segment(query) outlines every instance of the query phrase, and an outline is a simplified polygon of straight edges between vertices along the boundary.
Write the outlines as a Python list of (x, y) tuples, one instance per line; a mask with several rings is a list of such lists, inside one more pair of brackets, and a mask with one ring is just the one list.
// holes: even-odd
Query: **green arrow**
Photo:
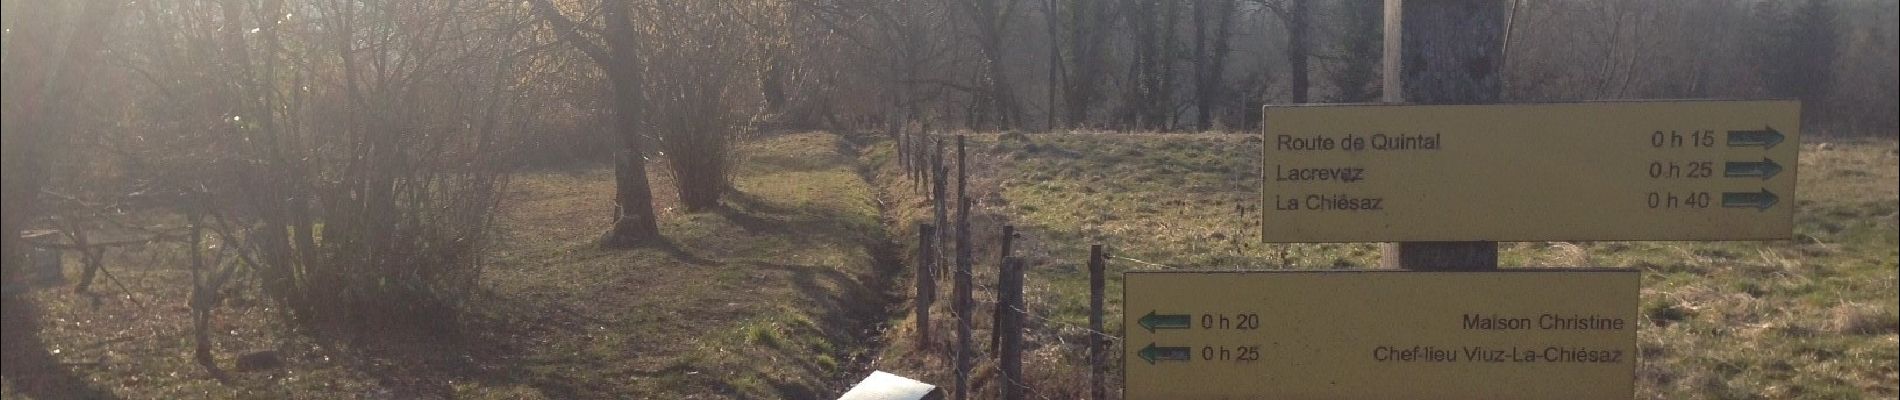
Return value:
[(1726, 208), (1757, 208), (1764, 211), (1777, 203), (1778, 197), (1773, 193), (1764, 188), (1757, 192), (1726, 192), (1722, 194), (1722, 206)]
[(1726, 162), (1724, 176), (1732, 178), (1741, 178), (1758, 177), (1763, 180), (1770, 179), (1782, 171), (1782, 167), (1770, 159), (1765, 158), (1760, 162)]
[(1727, 130), (1727, 146), (1732, 147), (1761, 147), (1765, 149), (1771, 149), (1777, 144), (1782, 142), (1785, 138), (1780, 132), (1771, 127), (1766, 126), (1761, 130)]
[(1139, 325), (1153, 333), (1158, 329), (1189, 329), (1191, 324), (1191, 316), (1187, 314), (1173, 314), (1159, 315), (1154, 311), (1152, 311), (1138, 320)]
[(1191, 348), (1187, 347), (1158, 347), (1153, 343), (1139, 351), (1138, 355), (1152, 365), (1160, 361), (1177, 361), (1186, 362), (1191, 360)]

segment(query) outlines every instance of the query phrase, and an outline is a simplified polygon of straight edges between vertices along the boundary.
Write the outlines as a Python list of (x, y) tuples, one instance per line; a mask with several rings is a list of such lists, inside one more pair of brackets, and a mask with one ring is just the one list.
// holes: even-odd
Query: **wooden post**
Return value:
[[(1505, 15), (1503, 2), (1491, 0), (1441, 0), (1419, 1), (1385, 0), (1384, 75), (1384, 100), (1393, 103), (1408, 101), (1419, 104), (1481, 104), (1498, 102), (1501, 93), (1500, 62)], [(1382, 267), (1426, 271), (1473, 271), (1498, 269), (1498, 247), (1496, 242), (1401, 242), (1382, 245)]]
[(917, 173), (915, 153), (915, 137), (907, 132), (901, 132), (899, 137), (904, 139), (900, 141), (899, 151), (905, 160), (904, 167), (906, 175), (912, 185), (913, 192), (917, 192), (922, 187), (917, 177)]
[(1404, 99), (1402, 87), (1402, 64), (1399, 60), (1402, 53), (1402, 41), (1392, 39), (1402, 37), (1403, 15), (1403, 0), (1385, 0), (1383, 6), (1382, 66), (1382, 101), (1389, 103), (1403, 103)]
[(970, 261), (970, 250), (967, 190), (967, 174), (965, 152), (965, 139), (963, 135), (957, 135), (958, 173), (958, 208), (955, 238), (955, 302), (958, 320), (958, 349), (955, 362), (956, 374), (956, 399), (963, 400), (968, 398), (968, 380), (973, 356), (972, 352), (972, 271)]
[[(945, 249), (947, 233), (951, 228), (948, 222), (948, 211), (946, 202), (947, 182), (947, 165), (944, 161), (944, 143), (941, 137), (935, 141), (935, 151), (930, 164), (931, 172), (932, 196), (934, 207), (935, 226), (940, 227), (937, 231), (937, 235), (934, 239), (937, 243), (936, 249)], [(944, 263), (940, 252), (934, 265), (938, 267), (938, 276), (946, 275), (948, 263)]]
[(931, 177), (928, 172), (929, 168), (923, 159), (927, 159), (927, 152), (923, 152), (923, 145), (930, 141), (924, 139), (928, 137), (922, 133), (911, 133), (910, 138), (910, 176), (916, 180), (916, 189), (928, 198), (931, 193)]
[(1003, 382), (1002, 398), (1006, 400), (1019, 400), (1023, 398), (1025, 386), (1022, 370), (1023, 332), (1024, 313), (1026, 309), (1023, 292), (1024, 286), (1024, 269), (1022, 260), (1015, 257), (1009, 257), (1004, 260), (999, 275), (998, 299), (999, 309), (1003, 311), (996, 330), (1002, 332), (1001, 357), (1001, 368), (1004, 378)]
[[(941, 141), (941, 138), (925, 133), (916, 145), (916, 155), (919, 159), (917, 167), (919, 172), (919, 176), (923, 180), (925, 187), (926, 195), (928, 195), (935, 178), (937, 165), (934, 156), (933, 150), (934, 143)], [(938, 226), (940, 232), (948, 226)]]
[(1107, 350), (1101, 334), (1104, 329), (1105, 271), (1105, 256), (1102, 244), (1092, 244), (1090, 250), (1090, 258), (1088, 262), (1090, 277), (1090, 312), (1089, 321), (1091, 332), (1088, 339), (1091, 369), (1090, 380), (1091, 400), (1107, 400), (1105, 383), (1106, 375)]
[(1005, 260), (1012, 255), (1012, 241), (1015, 237), (1015, 230), (1013, 225), (1006, 225), (1002, 227), (1001, 248), (1001, 257), (1005, 259)]
[(912, 162), (911, 160), (912, 176), (916, 183), (915, 187), (928, 197), (930, 188), (928, 182), (926, 157), (924, 150), (927, 136), (919, 131), (910, 141), (908, 150), (911, 154)]
[(913, 191), (917, 187), (914, 180), (914, 175), (912, 167), (910, 163), (910, 155), (907, 134), (900, 128), (895, 131), (894, 140), (894, 147), (896, 154), (898, 166), (906, 173), (906, 178), (910, 180), (913, 185)]
[(910, 152), (910, 182), (912, 182), (911, 191), (923, 191), (923, 195), (931, 195), (931, 186), (925, 183), (925, 176), (923, 176), (923, 152), (919, 152), (923, 146), (923, 135), (920, 133), (911, 133), (909, 142), (904, 142), (904, 146), (908, 146), (908, 152)]
[[(1001, 245), (1001, 255), (1000, 265), (1005, 267), (1011, 258), (1011, 244), (1014, 233), (1013, 225), (1005, 225), (1002, 230)], [(999, 299), (994, 309), (992, 327), (1001, 327), (1006, 309), (1006, 304), (1000, 301), (1005, 283), (1002, 281), (1008, 278), (999, 272), (998, 278), (997, 295)], [(999, 344), (1002, 333), (1002, 329), (992, 329), (990, 347), (994, 356), (1001, 357)]]
[(930, 340), (930, 308), (933, 303), (936, 292), (934, 270), (933, 265), (936, 259), (934, 248), (935, 227), (926, 223), (918, 224), (919, 241), (918, 258), (915, 265), (916, 294), (914, 299), (915, 313), (915, 325), (918, 332), (917, 339), (917, 348), (922, 349), (928, 349)]
[(916, 188), (927, 197), (930, 195), (929, 170), (928, 155), (926, 151), (929, 141), (926, 132), (918, 132), (910, 141), (910, 148), (912, 160), (913, 176), (917, 183)]
[[(957, 204), (956, 215), (956, 230), (954, 239), (956, 243), (955, 266), (958, 270), (957, 274), (965, 280), (973, 279), (972, 250), (969, 221), (969, 212), (971, 203), (967, 193), (967, 170), (966, 143), (964, 135), (958, 135), (956, 138), (957, 178), (956, 199)], [(974, 300), (968, 295), (971, 291), (970, 285), (966, 283), (964, 290), (966, 303)], [(964, 323), (968, 324), (970, 320), (966, 318)]]
[(927, 171), (928, 167), (928, 157), (924, 150), (928, 143), (928, 136), (922, 132), (918, 132), (916, 136), (911, 139), (909, 152), (912, 151), (912, 173), (916, 180), (919, 191), (928, 198), (931, 188), (929, 184)]

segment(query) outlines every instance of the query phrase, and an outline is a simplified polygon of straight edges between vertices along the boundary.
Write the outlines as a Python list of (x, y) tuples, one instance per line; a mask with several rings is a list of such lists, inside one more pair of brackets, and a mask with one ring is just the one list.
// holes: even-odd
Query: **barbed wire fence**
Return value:
[[(1099, 244), (1093, 245), (1089, 261), (1091, 284), (1090, 325), (1084, 325), (1036, 312), (1022, 292), (1027, 283), (1020, 281), (1011, 288), (1016, 293), (999, 293), (1007, 284), (993, 284), (982, 278), (973, 264), (991, 265), (987, 253), (983, 262), (972, 261), (974, 250), (996, 251), (996, 260), (996, 278), (1003, 278), (1004, 263), (1012, 262), (1011, 245), (1022, 234), (1002, 220), (1000, 240), (972, 240), (970, 220), (973, 201), (969, 199), (967, 156), (962, 135), (957, 135), (955, 153), (946, 155), (950, 137), (901, 131), (897, 133), (898, 164), (916, 192), (929, 202), (935, 224), (921, 223), (918, 230), (917, 283), (918, 315), (927, 315), (939, 296), (937, 278), (950, 278), (961, 282), (950, 289), (950, 309), (956, 346), (951, 349), (957, 376), (955, 398), (967, 398), (982, 390), (969, 386), (970, 368), (992, 369), (997, 386), (997, 392), (1007, 398), (1108, 398), (1106, 384), (1107, 367), (1124, 346), (1122, 336), (1103, 327), (1107, 317), (1103, 289), (1105, 266), (1111, 260), (1131, 263), (1125, 270), (1162, 270), (1178, 268), (1167, 264), (1112, 254)], [(1055, 387), (1037, 387), (1042, 383), (1024, 377), (1020, 367), (1013, 373), (1005, 368), (1013, 361), (1019, 363), (1025, 346), (1009, 348), (1018, 354), (1005, 354), (1004, 342), (1030, 333), (1053, 339), (1057, 349), (1076, 349), (1069, 341), (1076, 333), (1088, 338), (1082, 359), (1088, 361), (1089, 388), (1086, 396), (1070, 395)], [(991, 311), (991, 346), (984, 352), (962, 336), (974, 331), (973, 322), (980, 309)], [(918, 343), (930, 342), (931, 321), (918, 319)], [(1005, 326), (1004, 319), (1013, 315), (1021, 318), (1020, 322)], [(1000, 361), (972, 365), (977, 356)], [(976, 293), (991, 293), (987, 298), (977, 298)], [(954, 183), (957, 192), (946, 190)]]

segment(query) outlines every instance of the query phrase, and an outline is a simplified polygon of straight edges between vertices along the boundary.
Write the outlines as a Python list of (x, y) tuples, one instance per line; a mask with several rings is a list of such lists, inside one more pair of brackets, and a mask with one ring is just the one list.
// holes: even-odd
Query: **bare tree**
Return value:
[(1285, 24), (1286, 36), (1286, 50), (1285, 55), (1289, 68), (1292, 103), (1308, 103), (1310, 98), (1310, 72), (1309, 63), (1311, 56), (1312, 39), (1310, 26), (1311, 14), (1310, 0), (1261, 0), (1262, 4)]
[[(684, 210), (705, 211), (718, 207), (721, 196), (729, 190), (734, 141), (744, 126), (738, 107), (749, 88), (735, 73), (746, 69), (748, 32), (742, 30), (740, 12), (731, 6), (738, 3), (662, 2), (655, 5), (645, 36), (650, 38), (649, 77), (645, 90), (651, 93), (653, 111), (649, 123), (657, 133)], [(773, 3), (751, 3), (753, 10), (770, 14), (779, 12)], [(763, 63), (778, 62), (785, 54), (765, 54)], [(771, 103), (785, 99), (772, 100), (767, 94), (767, 109), (774, 107)], [(755, 27), (772, 25), (755, 23)]]
[(969, 18), (978, 49), (982, 59), (980, 79), (982, 88), (978, 101), (987, 119), (994, 121), (995, 128), (1007, 130), (1020, 123), (1021, 113), (1004, 67), (1005, 55), (1004, 44), (1010, 34), (1010, 18), (1017, 0), (957, 0), (964, 15)]
[(891, 107), (913, 119), (921, 113), (922, 103), (913, 99), (922, 88), (940, 84), (926, 77), (932, 63), (941, 60), (948, 51), (947, 41), (937, 39), (932, 27), (941, 28), (944, 20), (931, 15), (941, 16), (941, 8), (930, 7), (939, 4), (925, 1), (889, 1), (867, 0), (835, 1), (794, 0), (817, 24), (829, 31), (838, 33), (855, 51), (851, 52), (852, 60), (867, 66), (866, 73), (882, 82), (880, 97), (896, 100)]
[(1131, 57), (1125, 83), (1122, 117), (1118, 124), (1126, 128), (1149, 130), (1166, 130), (1171, 128), (1173, 112), (1174, 62), (1176, 58), (1176, 24), (1179, 18), (1179, 8), (1175, 1), (1153, 0), (1126, 0), (1123, 16), (1130, 36)]
[(1800, 99), (1805, 106), (1802, 113), (1803, 125), (1817, 126), (1828, 119), (1826, 114), (1830, 109), (1826, 103), (1832, 83), (1838, 38), (1833, 3), (1827, 0), (1807, 0), (1788, 10), (1781, 1), (1756, 3), (1755, 15), (1757, 19), (1756, 48), (1751, 52), (1765, 88), (1771, 96)]
[[(100, 112), (72, 114), (74, 121), (103, 121), (115, 127), (84, 135), (96, 145), (70, 157), (105, 167), (60, 170), (62, 183), (79, 194), (134, 215), (184, 216), (190, 232), (183, 255), (193, 266), (190, 305), (198, 345), (191, 356), (215, 374), (208, 324), (223, 295), (236, 283), (255, 285), (292, 321), (363, 332), (367, 327), (434, 317), (457, 295), (466, 295), (479, 273), (478, 255), (490, 223), (500, 182), (494, 135), (510, 113), (511, 87), (528, 15), (512, 6), (461, 0), (414, 4), (219, 0), (215, 1), (129, 3), (126, 28), (140, 33), (105, 43), (112, 51), (96, 63), (116, 92), (89, 100)], [(7, 101), (21, 100), (12, 91), (15, 69), (9, 64)]]
[(1195, 36), (1193, 60), (1196, 68), (1194, 72), (1196, 94), (1195, 103), (1197, 111), (1196, 130), (1211, 130), (1214, 115), (1226, 85), (1223, 78), (1228, 55), (1231, 49), (1229, 42), (1237, 4), (1232, 0), (1201, 0), (1193, 2), (1193, 15)]
[(4, 68), (0, 68), (0, 90), (3, 90), (4, 127), (0, 129), (0, 148), (5, 178), (0, 184), (0, 203), (5, 211), (0, 217), (0, 257), (5, 263), (0, 268), (0, 282), (11, 283), (12, 269), (20, 265), (21, 250), (19, 232), (39, 211), (39, 194), (47, 179), (45, 150), (51, 139), (71, 133), (75, 96), (83, 94), (97, 56), (123, 2), (118, 0), (90, 0), (81, 2), (33, 3), (9, 3)]
[(612, 228), (601, 237), (600, 246), (612, 248), (632, 247), (658, 238), (659, 234), (653, 207), (650, 184), (646, 172), (646, 153), (640, 128), (644, 122), (641, 113), (647, 101), (643, 71), (642, 56), (638, 47), (639, 33), (629, 15), (630, 1), (601, 0), (588, 15), (598, 14), (603, 27), (584, 26), (576, 22), (550, 0), (530, 0), (536, 13), (565, 41), (579, 49), (607, 75), (612, 87), (611, 110), (622, 148), (616, 159), (616, 204)]
[(1084, 127), (1090, 119), (1091, 112), (1101, 100), (1102, 82), (1108, 63), (1106, 47), (1114, 17), (1113, 2), (1084, 0), (1048, 0), (1047, 23), (1058, 43), (1066, 43), (1066, 59), (1059, 52), (1054, 62), (1058, 70), (1063, 106), (1063, 118), (1068, 128)]
[(1380, 28), (1382, 16), (1381, 3), (1366, 1), (1343, 1), (1338, 3), (1339, 10), (1327, 26), (1332, 26), (1331, 34), (1334, 38), (1330, 54), (1321, 58), (1328, 64), (1327, 80), (1335, 91), (1331, 101), (1340, 102), (1366, 102), (1376, 100), (1379, 96), (1377, 88), (1381, 47)]

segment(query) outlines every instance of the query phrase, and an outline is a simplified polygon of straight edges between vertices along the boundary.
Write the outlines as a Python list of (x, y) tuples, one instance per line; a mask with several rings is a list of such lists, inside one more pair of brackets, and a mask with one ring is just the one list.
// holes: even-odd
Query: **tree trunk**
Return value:
[(1196, 120), (1195, 129), (1200, 130), (1206, 130), (1210, 128), (1213, 93), (1217, 89), (1210, 82), (1207, 49), (1209, 40), (1208, 35), (1210, 12), (1208, 8), (1210, 0), (1198, 0), (1193, 2), (1192, 8), (1193, 30), (1193, 55), (1195, 92)]
[(1008, 130), (1018, 123), (1020, 110), (1010, 89), (1012, 87), (1002, 65), (1004, 57), (1003, 48), (1007, 27), (1006, 10), (1013, 7), (997, 2), (1010, 0), (965, 0), (966, 12), (973, 21), (979, 43), (978, 49), (983, 57), (983, 73), (984, 84), (981, 102), (996, 122), (998, 129)]
[(641, 111), (645, 105), (644, 78), (641, 74), (641, 61), (636, 42), (638, 35), (629, 18), (627, 1), (603, 1), (600, 15), (605, 21), (601, 34), (605, 46), (587, 39), (574, 21), (564, 16), (551, 0), (530, 0), (534, 12), (550, 23), (558, 35), (584, 53), (607, 74), (613, 89), (611, 104), (615, 131), (622, 147), (617, 157), (615, 172), (615, 211), (612, 227), (602, 236), (599, 245), (608, 248), (622, 248), (636, 246), (659, 236), (651, 198), (650, 184), (646, 174), (646, 163), (640, 129), (642, 118)]
[(652, 205), (650, 185), (646, 172), (646, 163), (637, 131), (637, 106), (628, 103), (636, 101), (628, 97), (640, 97), (639, 94), (628, 94), (616, 84), (614, 108), (616, 128), (621, 139), (623, 148), (617, 155), (615, 174), (616, 192), (615, 203), (616, 217), (610, 230), (601, 238), (600, 246), (608, 248), (623, 248), (632, 247), (659, 236)]
[(1087, 124), (1089, 111), (1095, 104), (1102, 65), (1099, 54), (1105, 36), (1103, 32), (1109, 24), (1106, 17), (1110, 14), (1104, 10), (1108, 3), (1094, 0), (1068, 0), (1071, 24), (1069, 43), (1071, 50), (1067, 78), (1064, 82), (1064, 95), (1067, 127), (1078, 128)]
[(1506, 9), (1502, 2), (1487, 0), (1405, 1), (1402, 12), (1403, 96), (1409, 102), (1423, 104), (1477, 104), (1496, 103), (1500, 98), (1502, 82), (1498, 63), (1502, 60), (1502, 35)]
[(1310, 82), (1309, 77), (1310, 41), (1309, 4), (1308, 0), (1288, 0), (1287, 18), (1288, 42), (1287, 55), (1291, 77), (1292, 102), (1297, 103), (1309, 103)]
[[(1499, 64), (1501, 56), (1505, 4), (1494, 0), (1416, 0), (1402, 2), (1400, 20), (1402, 57), (1387, 47), (1386, 63), (1397, 63), (1396, 56), (1403, 60), (1403, 100), (1421, 104), (1480, 104), (1497, 102), (1501, 91)], [(1382, 266), (1429, 271), (1496, 270), (1498, 261), (1497, 242), (1406, 242), (1386, 244), (1382, 250)], [(1395, 100), (1390, 92), (1399, 88), (1388, 86), (1388, 101)]]
[(1014, 128), (1019, 119), (1017, 114), (1020, 110), (1010, 89), (1012, 86), (1000, 64), (1001, 56), (999, 48), (998, 54), (985, 63), (985, 69), (989, 75), (987, 92), (996, 123), (996, 127), (1000, 130), (1008, 130)]
[(1333, 41), (1333, 51), (1339, 55), (1338, 62), (1334, 63), (1326, 75), (1329, 81), (1338, 90), (1330, 101), (1350, 103), (1376, 101), (1379, 95), (1371, 90), (1377, 82), (1380, 65), (1380, 34), (1381, 6), (1378, 2), (1347, 2), (1330, 22), (1322, 22), (1316, 26), (1334, 26), (1339, 38)]
[(1147, 127), (1148, 106), (1152, 91), (1154, 74), (1153, 67), (1158, 47), (1155, 42), (1155, 16), (1156, 0), (1129, 0), (1125, 7), (1124, 20), (1130, 32), (1130, 59), (1123, 106), (1126, 110), (1118, 120), (1123, 129), (1143, 129)]
[(787, 95), (784, 88), (784, 72), (786, 68), (783, 55), (778, 53), (784, 49), (775, 47), (767, 54), (767, 60), (763, 65), (763, 69), (760, 80), (762, 96), (766, 104), (766, 114), (777, 114), (784, 111), (787, 100)]
[(1202, 0), (1194, 4), (1196, 103), (1197, 113), (1196, 124), (1197, 130), (1208, 130), (1213, 128), (1212, 122), (1224, 91), (1223, 79), (1225, 59), (1230, 50), (1229, 39), (1235, 3), (1230, 0)]
[(644, 90), (633, 29), (624, 2), (609, 1), (604, 3), (605, 33), (610, 62), (604, 65), (613, 86), (613, 111), (616, 131), (623, 147), (616, 166), (616, 205), (617, 217), (609, 231), (601, 237), (600, 246), (608, 248), (623, 248), (636, 246), (659, 236), (644, 155), (644, 148), (639, 130), (642, 108), (645, 104)]
[(216, 288), (207, 287), (204, 274), (205, 264), (203, 258), (203, 219), (199, 210), (191, 210), (188, 219), (190, 236), (188, 240), (188, 247), (192, 285), (189, 302), (193, 324), (194, 347), (193, 352), (195, 361), (208, 372), (220, 380), (225, 380), (223, 373), (217, 366), (211, 350), (212, 346), (209, 323), (212, 316), (211, 309), (215, 305), (212, 299)]
[(1171, 1), (1158, 2), (1162, 8), (1160, 25), (1156, 38), (1160, 45), (1158, 56), (1154, 61), (1158, 63), (1159, 71), (1155, 78), (1155, 91), (1150, 99), (1151, 121), (1153, 128), (1163, 131), (1171, 131), (1173, 123), (1173, 96), (1175, 55), (1178, 51), (1175, 37), (1179, 11), (1178, 5)]

